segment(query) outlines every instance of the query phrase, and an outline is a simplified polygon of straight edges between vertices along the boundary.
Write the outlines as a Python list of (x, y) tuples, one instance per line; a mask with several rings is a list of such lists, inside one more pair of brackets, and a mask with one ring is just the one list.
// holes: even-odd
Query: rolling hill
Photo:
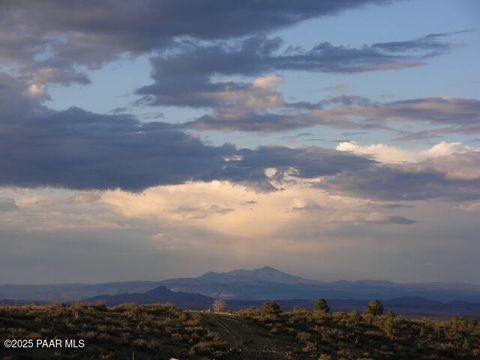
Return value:
[(166, 305), (140, 305), (130, 304), (109, 308), (101, 304), (54, 304), (37, 306), (0, 306), (0, 328), (5, 339), (45, 337), (51, 339), (82, 339), (86, 346), (82, 348), (65, 347), (34, 349), (13, 347), (0, 349), (0, 358), (7, 360), (34, 359), (113, 359), (117, 360), (144, 359), (203, 359), (246, 360), (256, 359), (269, 360), (287, 359), (308, 360), (347, 360), (370, 359), (393, 360), (407, 359), (440, 360), (472, 360), (480, 358), (480, 322), (468, 319), (436, 320), (411, 319), (391, 314), (376, 316), (354, 313), (314, 313), (299, 309), (288, 312), (273, 312), (251, 309), (228, 313), (216, 313), (186, 310)]
[(205, 309), (210, 308), (214, 300), (212, 298), (198, 294), (171, 291), (165, 287), (161, 286), (143, 293), (129, 293), (113, 295), (101, 295), (85, 299), (82, 302), (92, 303), (105, 301), (107, 305), (112, 306), (129, 303), (150, 304), (167, 303), (189, 309)]

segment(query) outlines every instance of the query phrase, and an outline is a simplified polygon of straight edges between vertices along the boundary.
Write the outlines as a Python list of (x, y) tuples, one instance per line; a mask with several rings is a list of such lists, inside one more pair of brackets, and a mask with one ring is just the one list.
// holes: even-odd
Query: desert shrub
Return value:
[(354, 310), (349, 313), (349, 320), (354, 324), (359, 324), (361, 322), (362, 318), (362, 317), (358, 311), (356, 310)]
[(365, 312), (367, 314), (374, 316), (382, 315), (384, 310), (384, 308), (382, 304), (379, 300), (374, 300), (370, 301)]
[(322, 298), (321, 298), (317, 300), (314, 305), (314, 312), (318, 314), (330, 313), (330, 309), (326, 300)]
[(281, 311), (279, 304), (273, 301), (266, 301), (262, 308), (262, 315), (263, 317), (272, 318), (277, 318)]
[(226, 351), (228, 348), (228, 344), (222, 341), (204, 341), (196, 344), (191, 347), (190, 352), (191, 355), (209, 356), (219, 352)]

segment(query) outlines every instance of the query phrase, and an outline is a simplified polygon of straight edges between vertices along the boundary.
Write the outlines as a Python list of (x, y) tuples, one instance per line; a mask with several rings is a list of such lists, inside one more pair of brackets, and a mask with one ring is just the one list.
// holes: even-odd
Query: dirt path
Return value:
[(235, 347), (239, 348), (243, 348), (243, 343), (242, 338), (239, 334), (228, 325), (228, 321), (226, 321), (220, 316), (213, 316), (212, 319), (214, 323), (215, 323), (224, 330), (226, 334), (230, 337)]

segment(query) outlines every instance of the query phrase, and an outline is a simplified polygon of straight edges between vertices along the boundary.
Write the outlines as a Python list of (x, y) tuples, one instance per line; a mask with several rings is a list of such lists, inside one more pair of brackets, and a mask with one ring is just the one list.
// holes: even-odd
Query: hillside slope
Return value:
[(129, 303), (150, 304), (167, 303), (190, 309), (206, 309), (210, 308), (214, 300), (212, 298), (198, 294), (171, 291), (165, 287), (161, 286), (143, 293), (129, 293), (113, 295), (101, 295), (90, 298), (84, 299), (83, 302), (90, 303), (101, 302), (105, 302), (107, 305), (112, 306)]
[(474, 360), (480, 358), (480, 326), (478, 322), (458, 319), (447, 321), (414, 321), (396, 316), (362, 316), (357, 313), (314, 314), (303, 310), (280, 313), (262, 312), (250, 310), (226, 314), (186, 311), (170, 306), (151, 305), (147, 306), (125, 305), (110, 310), (101, 305), (70, 305), (0, 307), (0, 332), (5, 339), (34, 338), (84, 339), (86, 347), (78, 349), (59, 348), (55, 349), (2, 349), (1, 358), (5, 360), (66, 358), (71, 359), (101, 359), (130, 360), (133, 354), (137, 360), (177, 358), (181, 359), (261, 359), (265, 360), (294, 359), (351, 360), (355, 359), (408, 360), (448, 360), (455, 359)]

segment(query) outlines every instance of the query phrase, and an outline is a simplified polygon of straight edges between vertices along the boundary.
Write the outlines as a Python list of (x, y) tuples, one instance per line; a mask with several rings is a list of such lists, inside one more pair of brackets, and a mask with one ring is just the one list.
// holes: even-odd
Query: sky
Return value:
[(480, 4), (475, 0), (296, 0), (235, 1), (207, 0), (116, 1), (4, 0), (0, 4), (0, 283), (48, 283), (153, 280), (267, 265), (317, 280), (379, 279), (400, 282), (480, 282), (480, 243), (478, 222), (480, 211)]

